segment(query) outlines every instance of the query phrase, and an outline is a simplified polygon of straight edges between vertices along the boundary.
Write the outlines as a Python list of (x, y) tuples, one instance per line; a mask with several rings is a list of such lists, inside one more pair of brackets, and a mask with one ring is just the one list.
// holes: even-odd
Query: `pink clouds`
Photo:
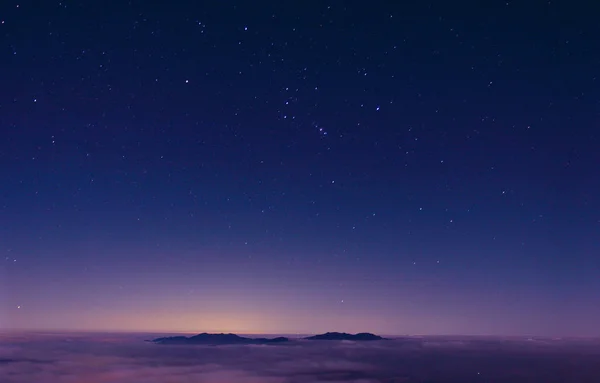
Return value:
[(96, 336), (50, 335), (39, 335), (0, 337), (0, 379), (2, 383), (227, 383), (290, 383), (343, 382), (365, 383), (380, 382), (442, 382), (473, 381), (485, 377), (486, 381), (533, 381), (543, 377), (545, 382), (597, 382), (600, 375), (600, 344), (596, 342), (538, 342), (474, 339), (464, 339), (459, 343), (454, 339), (408, 339), (369, 343), (302, 341), (276, 346), (168, 346), (145, 343), (139, 335)]

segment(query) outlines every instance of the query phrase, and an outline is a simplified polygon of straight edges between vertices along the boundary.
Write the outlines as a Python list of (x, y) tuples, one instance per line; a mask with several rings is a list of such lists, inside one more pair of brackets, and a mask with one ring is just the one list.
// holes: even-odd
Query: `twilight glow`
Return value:
[(0, 330), (18, 331), (233, 332), (243, 334), (311, 334), (329, 331), (368, 332), (387, 335), (600, 336), (600, 197), (598, 115), (599, 85), (596, 12), (565, 5), (514, 2), (450, 7), (444, 2), (374, 2), (367, 7), (355, 2), (180, 2), (101, 2), (95, 3), (2, 1), (0, 8), (0, 255)]

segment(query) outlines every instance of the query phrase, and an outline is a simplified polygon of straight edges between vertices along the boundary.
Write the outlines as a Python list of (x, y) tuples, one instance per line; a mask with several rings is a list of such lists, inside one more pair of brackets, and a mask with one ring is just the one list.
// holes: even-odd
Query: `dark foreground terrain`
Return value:
[(157, 338), (150, 341), (157, 344), (174, 345), (248, 345), (252, 344), (256, 345), (265, 344), (277, 344), (290, 341), (287, 337), (266, 338), (262, 337), (258, 338), (244, 337), (232, 333), (224, 334), (225, 333), (216, 334), (202, 333), (197, 335), (187, 337), (185, 336), (174, 336)]
[[(286, 337), (267, 338), (263, 337), (245, 337), (230, 333), (202, 333), (194, 336), (173, 336), (157, 338), (149, 341), (156, 344), (177, 345), (237, 345), (281, 344), (291, 341)], [(365, 341), (384, 340), (385, 338), (369, 333), (362, 333), (354, 334), (335, 332), (329, 332), (325, 333), (303, 338), (305, 340), (319, 340), (340, 341), (344, 340), (359, 341)]]
[(195, 345), (164, 345), (159, 347), (144, 340), (151, 334), (0, 334), (0, 382), (5, 383), (68, 383), (75, 382), (98, 383), (117, 382), (140, 383), (199, 383), (240, 383), (386, 382), (457, 383), (474, 382), (531, 383), (596, 383), (600, 382), (600, 340), (567, 340), (445, 337), (409, 338), (365, 342), (343, 341), (316, 342), (302, 339), (277, 345), (247, 344), (215, 346)]

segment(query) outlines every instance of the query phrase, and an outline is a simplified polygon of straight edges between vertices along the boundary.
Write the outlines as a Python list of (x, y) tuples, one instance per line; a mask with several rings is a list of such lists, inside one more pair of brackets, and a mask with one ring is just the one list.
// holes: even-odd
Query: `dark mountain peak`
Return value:
[(379, 336), (369, 333), (360, 333), (354, 334), (335, 332), (329, 332), (305, 338), (309, 340), (346, 340), (361, 341), (380, 340), (385, 339)]
[(382, 337), (371, 333), (363, 332), (362, 333), (358, 333), (353, 336), (356, 338), (368, 340), (380, 340), (385, 339)]
[(211, 341), (226, 342), (224, 341), (231, 342), (240, 342), (247, 338), (241, 337), (235, 334), (230, 333), (224, 334), (226, 333), (214, 334), (206, 333), (202, 333), (188, 338), (193, 341)]
[(218, 334), (202, 333), (191, 337), (180, 336), (157, 338), (151, 341), (154, 343), (161, 344), (194, 344), (217, 345), (242, 344), (265, 344), (286, 342), (290, 339), (284, 337), (270, 338), (250, 338), (242, 337), (238, 335), (229, 333), (224, 335), (224, 333)]

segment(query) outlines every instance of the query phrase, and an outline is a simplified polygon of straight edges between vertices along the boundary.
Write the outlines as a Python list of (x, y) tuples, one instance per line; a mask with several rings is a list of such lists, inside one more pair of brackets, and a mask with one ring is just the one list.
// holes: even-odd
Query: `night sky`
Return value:
[(595, 2), (525, 1), (450, 2), (334, 1), (35, 1), (1, 1), (0, 7), (0, 329), (118, 330), (262, 333), (373, 332), (383, 334), (471, 334), (577, 336), (600, 336), (600, 25)]

